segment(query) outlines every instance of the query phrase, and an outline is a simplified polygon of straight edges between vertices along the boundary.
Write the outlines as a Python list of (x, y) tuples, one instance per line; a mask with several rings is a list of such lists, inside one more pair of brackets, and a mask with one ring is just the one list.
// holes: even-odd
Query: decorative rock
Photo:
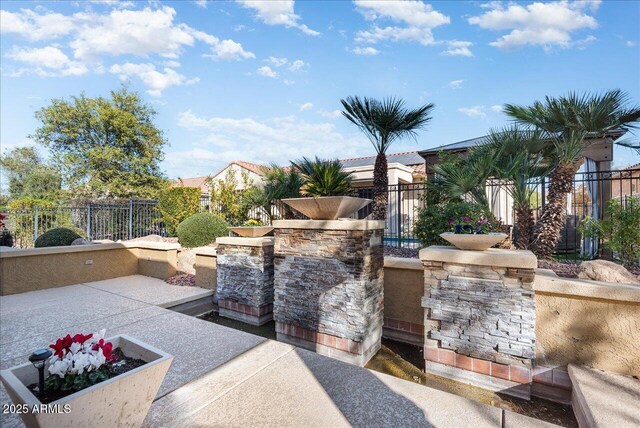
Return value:
[(177, 270), (186, 273), (190, 274), (195, 275), (195, 269), (194, 265), (196, 257), (195, 249), (182, 248), (178, 253)]
[(640, 281), (623, 266), (610, 261), (598, 259), (599, 260), (586, 261), (582, 262), (579, 266), (578, 278), (605, 282), (640, 285)]

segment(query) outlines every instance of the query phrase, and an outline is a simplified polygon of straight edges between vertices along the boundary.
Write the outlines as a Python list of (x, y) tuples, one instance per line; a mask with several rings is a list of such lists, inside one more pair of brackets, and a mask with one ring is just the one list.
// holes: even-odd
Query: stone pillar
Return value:
[(273, 222), (275, 230), (275, 290), (274, 315), (278, 340), (304, 348), (363, 367), (380, 348), (383, 323), (383, 246), (384, 222), (363, 220), (282, 220)]
[(432, 246), (420, 251), (420, 258), (424, 267), (424, 294), (422, 305), (425, 309), (425, 335), (424, 354), (426, 371), (485, 388), (529, 399), (530, 395), (531, 370), (535, 355), (535, 303), (533, 286), (538, 259), (529, 251), (491, 249), (484, 251), (467, 251), (449, 247)]
[(262, 325), (273, 320), (274, 275), (273, 253), (274, 245), (274, 238), (221, 237), (216, 240), (217, 245), (217, 293), (219, 312), (221, 316), (238, 320), (254, 325)]

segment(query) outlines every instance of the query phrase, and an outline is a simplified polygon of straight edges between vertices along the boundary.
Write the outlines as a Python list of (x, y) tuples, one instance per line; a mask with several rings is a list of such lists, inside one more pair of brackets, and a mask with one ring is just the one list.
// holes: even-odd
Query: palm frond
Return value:
[(349, 195), (353, 193), (351, 173), (347, 172), (342, 169), (342, 165), (338, 159), (327, 160), (323, 160), (316, 157), (314, 161), (305, 157), (300, 160), (291, 163), (294, 168), (298, 171), (304, 180), (304, 183), (300, 189), (300, 193), (304, 196), (311, 196), (315, 197), (328, 196), (336, 196)]

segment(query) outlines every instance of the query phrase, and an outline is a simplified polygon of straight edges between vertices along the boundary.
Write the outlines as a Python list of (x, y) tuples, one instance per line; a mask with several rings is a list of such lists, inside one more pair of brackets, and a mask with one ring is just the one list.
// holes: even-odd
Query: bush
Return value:
[(447, 202), (449, 203), (427, 205), (419, 210), (418, 217), (415, 223), (415, 234), (420, 239), (422, 246), (435, 245), (450, 245), (438, 235), (442, 233), (451, 231), (451, 226), (448, 221), (452, 218), (459, 218), (465, 216), (473, 218), (477, 218), (484, 214), (491, 219), (493, 218), (484, 205), (466, 202)]
[(636, 197), (631, 197), (626, 202), (626, 206), (623, 206), (618, 200), (614, 199), (610, 200), (608, 204), (607, 211), (609, 218), (603, 221), (599, 221), (589, 216), (584, 219), (579, 228), (580, 232), (586, 237), (595, 237), (604, 239), (604, 246), (613, 251), (623, 264), (628, 267), (637, 263), (640, 258), (640, 199)]
[(59, 246), (69, 246), (74, 240), (83, 237), (78, 232), (80, 231), (62, 227), (54, 228), (47, 231), (38, 237), (35, 242), (35, 248)]
[(200, 213), (191, 216), (180, 223), (177, 229), (178, 238), (181, 245), (188, 248), (192, 248), (207, 245), (215, 241), (216, 237), (227, 236), (229, 224), (222, 217), (209, 213)]
[(178, 226), (182, 221), (198, 212), (200, 208), (201, 189), (192, 187), (174, 187), (163, 190), (159, 194), (157, 207), (161, 215), (169, 236), (176, 236)]

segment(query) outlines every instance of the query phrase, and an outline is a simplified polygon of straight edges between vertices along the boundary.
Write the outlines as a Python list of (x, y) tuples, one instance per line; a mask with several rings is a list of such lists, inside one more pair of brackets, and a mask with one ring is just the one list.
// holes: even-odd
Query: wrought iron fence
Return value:
[[(609, 200), (619, 200), (624, 206), (631, 197), (640, 197), (640, 168), (612, 171), (579, 172), (575, 175), (573, 190), (568, 196), (566, 212), (567, 216), (566, 223), (556, 250), (556, 255), (561, 258), (590, 258), (602, 253), (602, 247), (597, 243), (589, 243), (579, 232), (580, 223), (587, 216), (602, 219), (606, 218), (607, 213), (606, 208)], [(385, 245), (416, 248), (421, 245), (414, 231), (414, 226), (419, 210), (425, 205), (426, 183), (392, 185), (388, 187), (387, 223), (385, 233)], [(508, 183), (493, 181), (488, 183), (486, 190), (492, 213), (506, 225), (514, 226), (514, 218), (513, 201), (509, 192)], [(529, 184), (533, 187), (532, 207), (536, 221), (547, 200), (549, 183), (547, 179), (535, 179)], [(373, 187), (357, 189), (358, 197), (373, 198)], [(357, 212), (357, 218), (369, 218), (372, 207), (368, 206)], [(512, 231), (517, 235), (517, 230)], [(585, 247), (590, 247), (588, 252)]]
[(8, 216), (4, 221), (6, 227), (13, 236), (13, 246), (24, 248), (33, 247), (36, 239), (47, 230), (58, 227), (65, 227), (78, 229), (81, 234), (92, 240), (104, 239), (123, 240), (154, 234), (165, 236), (166, 232), (157, 209), (157, 202), (152, 200), (138, 200), (132, 199), (127, 201), (91, 202), (67, 206), (43, 207), (36, 206), (28, 209), (15, 209), (7, 208), (0, 210)]

